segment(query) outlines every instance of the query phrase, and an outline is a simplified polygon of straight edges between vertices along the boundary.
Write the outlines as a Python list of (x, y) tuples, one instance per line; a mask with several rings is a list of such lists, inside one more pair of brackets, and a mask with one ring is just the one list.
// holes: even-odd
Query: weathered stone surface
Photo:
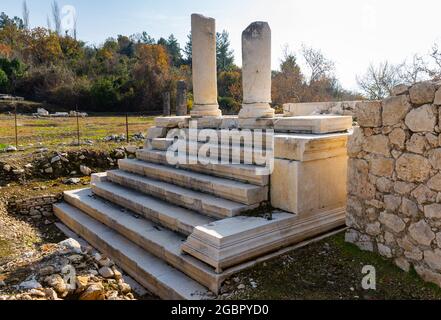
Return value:
[(390, 142), (392, 146), (398, 147), (399, 149), (403, 149), (405, 146), (406, 134), (404, 130), (400, 128), (395, 128), (389, 135)]
[(349, 193), (353, 195), (357, 196), (361, 199), (373, 199), (375, 196), (375, 187), (369, 180), (369, 167), (368, 163), (364, 160), (354, 159), (350, 159), (349, 164), (348, 183), (349, 189)]
[(359, 127), (354, 127), (353, 130), (353, 134), (349, 136), (348, 143), (348, 155), (352, 157), (355, 157), (362, 151), (364, 140), (363, 130)]
[(391, 177), (394, 170), (395, 161), (393, 159), (387, 158), (377, 157), (379, 158), (374, 158), (369, 161), (370, 167), (370, 173), (377, 176), (386, 177)]
[(411, 195), (415, 198), (416, 198), (417, 202), (422, 205), (423, 204), (433, 202), (437, 199), (436, 198), (437, 194), (431, 190), (426, 186), (424, 184), (420, 184), (416, 189), (412, 191)]
[(418, 243), (425, 246), (430, 246), (432, 242), (435, 238), (435, 235), (428, 224), (423, 220), (420, 221), (420, 222), (413, 224), (409, 227), (409, 233), (412, 238)]
[(396, 96), (400, 95), (407, 94), (409, 90), (409, 86), (408, 86), (404, 84), (402, 84), (395, 86), (392, 90), (392, 96)]
[(394, 191), (399, 194), (402, 195), (408, 195), (411, 191), (415, 189), (416, 186), (412, 183), (408, 183), (400, 181), (398, 181), (394, 183)]
[(389, 140), (387, 136), (381, 135), (372, 135), (374, 136), (367, 137), (364, 139), (363, 150), (367, 152), (379, 155), (383, 155), (387, 157), (390, 156)]
[(104, 287), (100, 284), (92, 284), (86, 289), (80, 297), (79, 300), (88, 301), (103, 300), (105, 299), (104, 292)]
[(410, 270), (410, 263), (404, 258), (398, 258), (394, 261), (396, 265), (396, 266), (400, 268), (402, 270), (406, 272), (409, 272)]
[(401, 197), (399, 197), (391, 195), (387, 195), (384, 197), (385, 209), (391, 212), (396, 212), (399, 208), (401, 205), (402, 201)]
[(439, 140), (439, 136), (437, 134), (431, 133), (427, 133), (425, 136), (426, 139), (430, 147), (435, 148), (436, 148), (440, 146)]
[(392, 258), (393, 256), (391, 248), (390, 248), (387, 246), (380, 243), (377, 245), (379, 254), (384, 257), (388, 258)]
[(382, 177), (378, 179), (377, 178), (376, 185), (377, 188), (380, 192), (387, 193), (391, 192), (394, 186), (394, 183), (390, 180), (388, 178)]
[(382, 120), (381, 116), (382, 110), (382, 105), (381, 101), (367, 101), (363, 102), (356, 103), (355, 112), (355, 116), (359, 125), (363, 127), (380, 127), (382, 124)]
[(419, 154), (423, 154), (427, 148), (428, 146), (426, 139), (424, 136), (418, 134), (414, 134), (411, 138), (406, 144), (407, 151)]
[(434, 102), (435, 105), (441, 105), (441, 88), (439, 88), (436, 93), (435, 95)]
[(381, 213), (380, 216), (379, 221), (388, 228), (394, 232), (397, 233), (403, 232), (406, 226), (403, 220), (397, 216), (393, 214)]
[(433, 205), (429, 205), (425, 206), (424, 211), (426, 218), (431, 219), (441, 219), (441, 204), (431, 204)]
[(433, 132), (437, 123), (437, 114), (435, 108), (431, 105), (427, 104), (415, 109), (411, 110), (406, 117), (405, 121), (406, 125), (411, 131), (416, 132)]
[(433, 283), (441, 287), (441, 275), (438, 273), (434, 272), (429, 269), (425, 268), (422, 266), (415, 266), (415, 269), (416, 271), (425, 281)]
[(412, 103), (418, 105), (422, 105), (427, 103), (431, 103), (434, 101), (436, 89), (432, 82), (421, 82), (414, 85), (409, 89), (410, 99)]
[(405, 216), (410, 217), (417, 217), (419, 213), (418, 205), (412, 201), (406, 198), (403, 198), (401, 207), (401, 211)]
[(424, 252), (424, 261), (428, 264), (430, 268), (437, 271), (441, 271), (441, 249), (437, 249), (435, 250), (429, 250)]
[(422, 182), (426, 181), (429, 177), (431, 168), (429, 161), (425, 158), (419, 155), (411, 154), (406, 153), (399, 158), (396, 163), (396, 170), (398, 178), (410, 182)]
[(431, 189), (436, 191), (441, 192), (441, 173), (439, 173), (433, 177), (428, 181), (427, 186)]
[(429, 153), (429, 158), (430, 162), (434, 169), (441, 170), (441, 148), (433, 150), (432, 149)]
[(375, 222), (377, 223), (370, 224), (366, 226), (366, 233), (372, 236), (377, 236), (381, 234), (381, 226), (379, 222)]
[(152, 127), (148, 129), (147, 135), (147, 139), (163, 138), (166, 136), (167, 132), (167, 128), (159, 127)]
[(383, 101), (383, 111), (382, 118), (384, 126), (392, 126), (398, 123), (404, 119), (412, 106), (410, 105), (408, 96), (402, 95), (404, 96), (390, 97)]

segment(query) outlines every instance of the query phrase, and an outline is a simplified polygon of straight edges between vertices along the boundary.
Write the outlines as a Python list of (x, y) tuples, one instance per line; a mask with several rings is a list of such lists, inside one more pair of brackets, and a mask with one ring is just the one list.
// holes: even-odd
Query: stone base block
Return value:
[(352, 128), (353, 120), (351, 116), (326, 116), (311, 116), (293, 117), (277, 118), (275, 121), (274, 128), (276, 132), (286, 132), (307, 133), (320, 134), (340, 132), (344, 132)]
[(306, 162), (292, 161), (279, 159), (275, 159), (274, 167), (274, 171), (271, 177), (271, 202), (273, 207), (303, 216), (311, 215), (321, 211), (345, 206), (347, 194), (347, 165), (348, 157), (344, 155), (338, 157)]
[(239, 217), (218, 221), (205, 226), (196, 227), (193, 233), (182, 246), (183, 251), (216, 268), (216, 272), (220, 273), (225, 269), (245, 262), (257, 257), (314, 237), (344, 225), (345, 221), (345, 212), (344, 207), (307, 217), (301, 217), (286, 213), (274, 213), (271, 221), (262, 218), (252, 217)]

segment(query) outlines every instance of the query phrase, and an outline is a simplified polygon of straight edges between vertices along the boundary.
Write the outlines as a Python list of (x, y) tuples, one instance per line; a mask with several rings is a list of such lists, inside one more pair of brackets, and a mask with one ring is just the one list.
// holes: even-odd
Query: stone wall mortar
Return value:
[(28, 216), (36, 220), (53, 216), (53, 204), (54, 204), (62, 200), (62, 194), (49, 195), (45, 195), (22, 199), (13, 198), (7, 202), (6, 206), (8, 212), (17, 215)]
[(441, 83), (433, 82), (422, 82), (409, 87), (401, 85), (396, 87), (392, 96), (380, 102), (368, 104), (356, 113), (358, 125), (350, 139), (349, 146), (347, 223), (349, 228), (346, 235), (346, 240), (364, 250), (375, 252), (394, 261), (397, 266), (406, 271), (413, 267), (423, 279), (441, 286), (441, 137), (440, 133)]

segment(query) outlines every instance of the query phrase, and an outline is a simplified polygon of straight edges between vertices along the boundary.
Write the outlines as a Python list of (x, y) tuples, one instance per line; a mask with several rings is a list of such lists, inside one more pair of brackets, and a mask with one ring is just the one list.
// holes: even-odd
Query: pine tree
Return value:
[(216, 40), (217, 58), (217, 66), (218, 72), (227, 71), (234, 67), (234, 51), (229, 47), (231, 46), (229, 38), (229, 33), (225, 30), (220, 33), (216, 33), (217, 42)]

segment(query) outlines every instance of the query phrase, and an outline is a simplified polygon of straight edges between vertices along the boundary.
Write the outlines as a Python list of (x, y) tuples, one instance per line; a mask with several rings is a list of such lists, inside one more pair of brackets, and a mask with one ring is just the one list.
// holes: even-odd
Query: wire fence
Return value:
[(83, 116), (78, 111), (71, 115), (45, 116), (39, 116), (28, 114), (18, 114), (16, 107), (12, 112), (0, 115), (0, 150), (13, 146), (19, 148), (30, 146), (48, 146), (60, 144), (77, 145), (92, 144), (98, 142), (123, 142), (127, 143), (143, 141), (146, 132), (149, 127), (153, 126), (154, 120), (161, 113), (108, 113), (90, 114)]

